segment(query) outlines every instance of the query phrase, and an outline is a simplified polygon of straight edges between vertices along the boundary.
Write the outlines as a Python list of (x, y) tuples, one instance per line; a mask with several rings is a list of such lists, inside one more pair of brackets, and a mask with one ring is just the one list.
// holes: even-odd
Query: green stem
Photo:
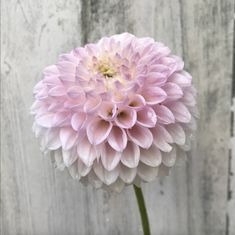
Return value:
[(140, 188), (135, 185), (134, 184), (134, 188), (136, 197), (137, 200), (140, 213), (142, 222), (142, 224), (144, 235), (150, 235), (150, 229), (149, 224), (148, 217), (145, 205), (143, 194), (141, 188)]

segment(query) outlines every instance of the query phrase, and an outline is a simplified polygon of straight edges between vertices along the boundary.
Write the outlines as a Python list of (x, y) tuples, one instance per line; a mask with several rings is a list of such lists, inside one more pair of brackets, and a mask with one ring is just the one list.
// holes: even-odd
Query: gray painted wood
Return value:
[(35, 83), (41, 79), (41, 71), (46, 65), (54, 63), (59, 54), (88, 42), (92, 42), (103, 36), (128, 31), (139, 36), (150, 36), (167, 44), (173, 52), (184, 57), (187, 69), (193, 74), (195, 86), (199, 89), (199, 107), (201, 116), (198, 125), (198, 132), (191, 152), (186, 163), (175, 167), (169, 178), (159, 179), (152, 183), (143, 186), (147, 206), (149, 211), (152, 234), (169, 235), (223, 235), (230, 228), (230, 235), (235, 234), (234, 225), (228, 228), (225, 217), (234, 218), (234, 204), (227, 200), (229, 165), (230, 111), (232, 75), (233, 1), (173, 0), (167, 1), (115, 0), (111, 1), (103, 0), (34, 1), (26, 0), (2, 0), (1, 12), (2, 18), (2, 33), (1, 38), (2, 54), (1, 107), (1, 235), (24, 235), (101, 234), (142, 234), (140, 220), (132, 188), (128, 188), (119, 195), (115, 195), (85, 187), (73, 180), (64, 172), (59, 172), (54, 169), (49, 159), (41, 155), (39, 147), (31, 131), (32, 118), (29, 114), (29, 108), (32, 102), (32, 89)]

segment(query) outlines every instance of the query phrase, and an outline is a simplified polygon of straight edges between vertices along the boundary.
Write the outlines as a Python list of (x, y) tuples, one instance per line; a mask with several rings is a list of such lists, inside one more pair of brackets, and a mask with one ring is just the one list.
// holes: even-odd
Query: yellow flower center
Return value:
[(106, 63), (103, 63), (99, 65), (98, 68), (99, 72), (105, 76), (106, 77), (113, 77), (116, 73), (116, 72), (110, 65)]

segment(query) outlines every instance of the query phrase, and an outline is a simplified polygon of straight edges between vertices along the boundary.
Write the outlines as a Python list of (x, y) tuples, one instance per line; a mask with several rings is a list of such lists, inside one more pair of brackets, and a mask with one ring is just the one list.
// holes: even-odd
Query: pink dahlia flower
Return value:
[(107, 186), (119, 190), (125, 185), (145, 181), (151, 181), (159, 174), (167, 174), (169, 169), (175, 164), (176, 160), (183, 157), (190, 146), (190, 138), (195, 127), (195, 118), (196, 92), (191, 83), (192, 79), (191, 75), (184, 70), (184, 64), (180, 57), (172, 55), (169, 48), (151, 38), (139, 38), (127, 33), (108, 37), (104, 37), (95, 44), (88, 44), (84, 47), (76, 48), (69, 53), (61, 55), (57, 64), (45, 68), (43, 78), (34, 88), (35, 101), (31, 109), (35, 119), (33, 129), (36, 135), (40, 140), (43, 151), (51, 151), (54, 157), (56, 166), (61, 169), (68, 168), (73, 177), (92, 184), (96, 187)]

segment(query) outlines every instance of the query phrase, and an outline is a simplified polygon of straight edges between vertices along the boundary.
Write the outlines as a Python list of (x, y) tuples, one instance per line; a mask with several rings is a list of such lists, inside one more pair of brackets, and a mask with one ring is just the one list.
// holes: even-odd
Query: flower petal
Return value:
[(122, 151), (126, 148), (127, 142), (127, 137), (126, 132), (122, 129), (114, 125), (108, 137), (108, 142), (112, 148), (116, 150), (117, 151)]
[(130, 139), (131, 140), (136, 144), (143, 148), (149, 148), (152, 144), (153, 140), (153, 136), (150, 130), (147, 128), (137, 125), (136, 125), (132, 128), (127, 130), (127, 133)]
[(122, 128), (130, 128), (134, 126), (136, 122), (137, 118), (136, 111), (132, 109), (120, 109), (118, 113), (115, 121), (118, 126)]
[(146, 165), (142, 163), (140, 163), (138, 167), (137, 173), (140, 177), (143, 180), (147, 182), (153, 181), (156, 177), (158, 173), (158, 167), (151, 167)]
[(162, 105), (156, 105), (154, 108), (156, 114), (158, 119), (158, 123), (167, 124), (173, 123), (175, 122), (175, 118), (173, 114), (166, 106)]
[(137, 170), (137, 168), (131, 168), (124, 166), (126, 165), (121, 164), (120, 167), (120, 177), (124, 182), (128, 184), (132, 183), (136, 176)]
[(141, 161), (145, 164), (150, 166), (155, 167), (160, 165), (162, 161), (162, 156), (160, 150), (154, 145), (153, 145), (148, 149), (141, 149), (140, 152), (140, 161)]
[(40, 115), (40, 116), (35, 118), (37, 124), (43, 127), (49, 128), (52, 127), (52, 126), (54, 115), (53, 113), (44, 113), (46, 114)]
[(121, 153), (114, 150), (110, 145), (106, 143), (102, 152), (101, 156), (101, 160), (105, 169), (109, 171), (113, 170), (119, 163), (121, 158)]
[(101, 163), (102, 162), (99, 162), (95, 161), (93, 167), (93, 169), (94, 171), (101, 181), (108, 185), (112, 184), (113, 183), (117, 180), (119, 173), (119, 167), (117, 167), (114, 169), (110, 171), (106, 170)]
[(172, 150), (172, 146), (167, 143), (172, 143), (173, 141), (172, 137), (170, 135), (163, 126), (157, 125), (156, 128), (152, 129), (153, 137), (154, 144), (161, 150), (164, 152), (170, 152)]
[(140, 152), (139, 147), (135, 144), (129, 141), (126, 148), (125, 149), (122, 153), (121, 160), (122, 163), (126, 166), (130, 168), (134, 168), (138, 165), (140, 156)]
[(88, 124), (87, 129), (87, 136), (91, 144), (97, 145), (103, 142), (108, 136), (112, 128), (112, 124), (111, 123), (101, 119), (96, 119), (94, 120)]
[(77, 139), (77, 136), (78, 138), (77, 132), (75, 132), (72, 128), (68, 127), (63, 127), (62, 129), (61, 127), (60, 134), (60, 138), (63, 150), (67, 150), (73, 147)]
[(93, 166), (92, 165), (94, 160), (96, 159), (97, 155), (95, 150), (86, 137), (84, 137), (79, 143), (77, 147), (77, 152), (79, 156), (79, 157), (87, 167)]
[(186, 106), (183, 103), (179, 102), (173, 102), (169, 104), (168, 103), (168, 108), (171, 110), (174, 115), (176, 120), (183, 123), (187, 123), (190, 122), (191, 118), (191, 114), (190, 113)]
[(169, 82), (167, 83), (163, 86), (163, 88), (167, 95), (167, 99), (174, 100), (180, 99), (183, 95), (183, 93), (182, 89), (178, 85), (174, 83)]
[(181, 125), (179, 124), (171, 124), (166, 126), (167, 131), (169, 132), (172, 137), (174, 142), (179, 145), (184, 145), (186, 140), (186, 138), (185, 133)]
[(86, 114), (83, 112), (78, 112), (74, 114), (73, 115), (71, 119), (71, 124), (73, 129), (77, 131), (82, 127), (86, 119)]
[(99, 97), (93, 98), (95, 97), (89, 97), (85, 104), (84, 105), (84, 111), (87, 113), (91, 113), (97, 110), (99, 107), (101, 103), (101, 98)]
[(192, 79), (191, 75), (184, 71), (182, 71), (180, 72), (174, 73), (170, 76), (169, 81), (173, 82), (177, 84), (182, 87), (187, 87), (191, 85), (191, 81)]
[(137, 112), (137, 123), (145, 127), (150, 127), (150, 128), (155, 126), (157, 121), (157, 117), (153, 109), (150, 107), (145, 106), (143, 109)]
[(63, 163), (64, 161), (65, 166), (69, 167), (70, 166), (76, 161), (78, 157), (76, 149), (76, 147), (73, 148), (69, 150), (66, 150), (62, 149), (63, 159)]
[(55, 150), (61, 147), (61, 142), (59, 136), (59, 132), (61, 131), (57, 128), (52, 128), (51, 130), (50, 128), (46, 134), (46, 138), (47, 146), (49, 150)]
[(152, 86), (152, 87), (145, 88), (142, 92), (142, 95), (145, 99), (147, 104), (153, 105), (156, 104), (163, 102), (167, 97), (167, 95), (164, 90), (156, 86)]
[(162, 161), (165, 166), (170, 167), (171, 167), (175, 164), (176, 160), (176, 151), (174, 147), (172, 150), (173, 151), (163, 153), (162, 157)]

